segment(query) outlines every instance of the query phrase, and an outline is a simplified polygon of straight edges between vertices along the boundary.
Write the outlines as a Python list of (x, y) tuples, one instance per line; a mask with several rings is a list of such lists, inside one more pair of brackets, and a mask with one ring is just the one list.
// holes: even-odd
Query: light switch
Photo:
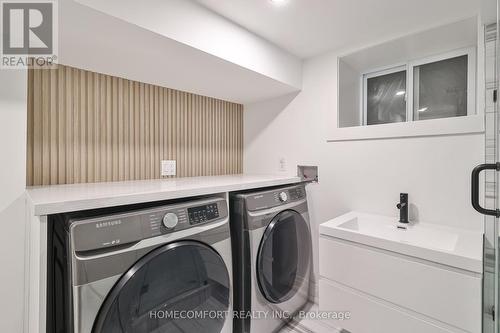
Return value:
[(161, 176), (175, 176), (176, 174), (176, 160), (162, 160), (161, 163)]

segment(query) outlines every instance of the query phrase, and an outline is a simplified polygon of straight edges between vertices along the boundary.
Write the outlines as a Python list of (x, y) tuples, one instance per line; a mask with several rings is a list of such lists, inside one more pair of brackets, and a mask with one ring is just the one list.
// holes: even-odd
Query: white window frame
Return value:
[(413, 122), (418, 120), (414, 119), (414, 107), (415, 103), (414, 98), (414, 68), (418, 66), (440, 61), (467, 55), (468, 62), (467, 67), (467, 116), (474, 115), (476, 107), (476, 47), (468, 47), (420, 59), (376, 69), (362, 73), (361, 78), (361, 111), (361, 126), (373, 126), (367, 124), (367, 79), (385, 75), (406, 70), (406, 93), (405, 97), (406, 105), (406, 122)]

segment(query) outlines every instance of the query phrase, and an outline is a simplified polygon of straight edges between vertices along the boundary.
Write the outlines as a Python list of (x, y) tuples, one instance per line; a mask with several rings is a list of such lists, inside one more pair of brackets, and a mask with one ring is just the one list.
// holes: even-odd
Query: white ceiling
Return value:
[(285, 4), (277, 6), (269, 0), (194, 0), (293, 54), (303, 59), (332, 50), (341, 49), (373, 42), (382, 39), (399, 36), (405, 33), (422, 30), (429, 26), (434, 26), (474, 15), (479, 12), (480, 0), (286, 0)]

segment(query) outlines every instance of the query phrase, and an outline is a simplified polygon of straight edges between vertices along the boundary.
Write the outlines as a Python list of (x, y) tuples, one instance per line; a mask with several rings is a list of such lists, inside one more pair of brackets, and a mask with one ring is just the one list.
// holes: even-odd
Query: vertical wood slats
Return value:
[(243, 125), (243, 105), (83, 70), (60, 65), (55, 70), (30, 69), (28, 76), (28, 114), (27, 185), (45, 185), (111, 181), (151, 179), (160, 178), (160, 160), (176, 159), (178, 177), (242, 173)]

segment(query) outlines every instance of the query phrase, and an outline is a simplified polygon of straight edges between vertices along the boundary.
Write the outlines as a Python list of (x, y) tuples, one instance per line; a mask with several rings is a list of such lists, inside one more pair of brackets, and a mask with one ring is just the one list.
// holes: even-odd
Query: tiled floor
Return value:
[[(299, 321), (295, 321), (291, 323), (286, 327), (282, 329), (280, 333), (340, 333), (340, 331), (331, 326), (324, 321), (320, 320), (312, 319), (303, 319)], [(308, 306), (307, 311), (313, 312), (318, 311), (318, 307), (315, 303)]]

